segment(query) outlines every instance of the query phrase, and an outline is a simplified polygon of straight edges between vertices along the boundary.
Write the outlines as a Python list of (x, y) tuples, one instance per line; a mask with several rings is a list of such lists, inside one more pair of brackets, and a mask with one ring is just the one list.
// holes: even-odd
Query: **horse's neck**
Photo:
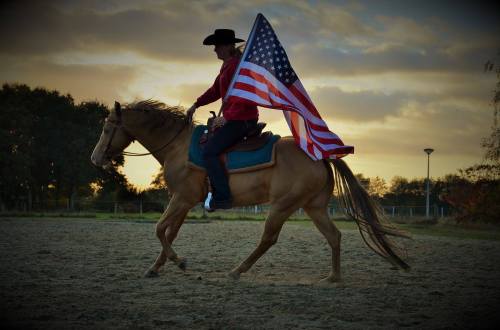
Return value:
[(191, 133), (190, 126), (180, 122), (173, 122), (169, 123), (166, 123), (164, 127), (157, 127), (153, 129), (138, 127), (132, 123), (127, 126), (125, 122), (125, 127), (134, 138), (155, 157), (162, 166), (167, 163), (182, 157), (184, 153), (187, 155)]

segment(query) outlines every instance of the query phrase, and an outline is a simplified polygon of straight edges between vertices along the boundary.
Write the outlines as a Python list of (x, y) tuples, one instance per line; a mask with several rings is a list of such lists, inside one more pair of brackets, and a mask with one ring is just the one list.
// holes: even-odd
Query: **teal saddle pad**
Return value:
[[(273, 149), (275, 142), (280, 139), (280, 135), (273, 135), (264, 146), (259, 149), (251, 151), (232, 151), (226, 154), (226, 167), (228, 171), (237, 170), (273, 162)], [(206, 169), (202, 155), (202, 147), (204, 146), (199, 144), (200, 137), (202, 136), (207, 127), (206, 125), (200, 125), (195, 127), (194, 131), (192, 135), (189, 150), (189, 162), (196, 166)]]

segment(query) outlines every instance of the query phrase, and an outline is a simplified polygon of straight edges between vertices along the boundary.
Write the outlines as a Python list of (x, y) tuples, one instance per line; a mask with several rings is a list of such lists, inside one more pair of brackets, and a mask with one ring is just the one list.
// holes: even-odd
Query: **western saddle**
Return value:
[[(266, 123), (259, 122), (254, 129), (249, 132), (242, 140), (232, 147), (228, 148), (225, 153), (233, 151), (251, 151), (256, 150), (260, 148), (266, 144), (273, 135), (271, 131), (262, 132), (266, 125)], [(216, 117), (215, 112), (211, 111), (212, 117), (208, 119), (207, 124), (207, 128), (200, 138), (199, 144), (205, 144), (213, 135), (217, 129), (213, 127), (213, 121)]]

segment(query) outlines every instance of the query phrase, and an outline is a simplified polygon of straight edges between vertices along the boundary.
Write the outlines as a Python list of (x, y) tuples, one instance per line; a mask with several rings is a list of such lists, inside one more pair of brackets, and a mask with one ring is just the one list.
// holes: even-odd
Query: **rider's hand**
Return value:
[(215, 128), (222, 127), (226, 123), (226, 119), (223, 117), (222, 116), (214, 118), (213, 124)]
[(188, 121), (191, 122), (192, 122), (192, 120), (195, 110), (197, 109), (196, 104), (193, 104), (186, 112), (187, 118), (188, 116)]

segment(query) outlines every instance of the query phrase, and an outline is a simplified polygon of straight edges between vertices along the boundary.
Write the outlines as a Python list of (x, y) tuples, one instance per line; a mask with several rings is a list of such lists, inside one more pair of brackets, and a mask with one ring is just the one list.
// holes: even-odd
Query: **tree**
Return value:
[(0, 210), (15, 207), (20, 208), (19, 201), (24, 200), (24, 207), (28, 207), (31, 203), (31, 193), (30, 186), (32, 182), (31, 169), (33, 162), (31, 151), (33, 140), (30, 132), (35, 120), (33, 115), (30, 110), (32, 101), (30, 97), (31, 90), (25, 85), (11, 85), (4, 84), (0, 92), (0, 206)]
[(387, 185), (384, 179), (377, 176), (374, 178), (370, 178), (369, 181), (368, 193), (373, 197), (375, 197), (379, 199), (383, 197), (388, 191)]
[(490, 161), (494, 164), (498, 165), (500, 160), (500, 129), (498, 120), (500, 115), (499, 108), (500, 110), (500, 50), (496, 58), (493, 60), (487, 61), (485, 65), (485, 72), (494, 72), (497, 78), (497, 82), (494, 89), (492, 98), (493, 112), (494, 116), (490, 136), (483, 139), (482, 145), (485, 150), (485, 155), (484, 157), (486, 161)]
[(138, 193), (118, 170), (124, 163), (123, 157), (118, 157), (113, 163), (113, 167), (109, 173), (93, 166), (90, 161), (90, 155), (99, 135), (108, 111), (104, 105), (97, 102), (88, 102), (75, 105), (73, 98), (69, 95), (61, 95), (56, 91), (51, 91), (41, 88), (31, 89), (25, 85), (12, 85), (4, 84), (0, 93), (0, 209), (21, 209), (23, 204), (29, 209), (32, 200), (37, 201), (42, 209), (48, 201), (59, 207), (58, 202), (63, 201), (73, 208), (75, 196), (91, 196), (93, 192), (92, 186), (99, 188), (101, 194), (114, 194), (114, 198), (130, 198)]
[(482, 163), (460, 170), (461, 177), (469, 183), (467, 184), (458, 185), (447, 192), (443, 197), (458, 210), (457, 221), (474, 221), (495, 222), (499, 222), (498, 214), (500, 214), (500, 128), (498, 124), (500, 97), (500, 51), (496, 59), (489, 61), (485, 64), (485, 72), (496, 72), (497, 80), (492, 98), (493, 112), (493, 122), (490, 135), (482, 140), (482, 146), (484, 150), (484, 155)]

